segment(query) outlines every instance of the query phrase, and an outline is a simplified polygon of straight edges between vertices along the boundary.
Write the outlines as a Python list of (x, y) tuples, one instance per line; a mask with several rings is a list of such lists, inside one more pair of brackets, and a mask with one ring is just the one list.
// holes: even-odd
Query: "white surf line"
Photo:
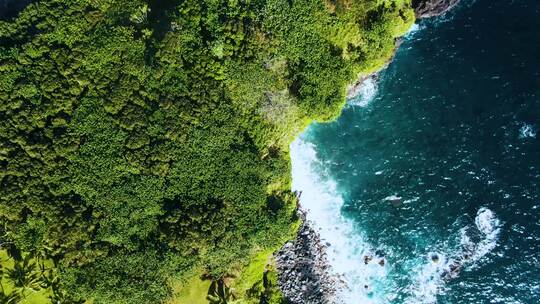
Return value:
[[(378, 299), (385, 294), (376, 284), (377, 278), (381, 279), (386, 276), (386, 267), (381, 265), (381, 258), (373, 255), (373, 246), (364, 241), (360, 233), (354, 229), (352, 222), (342, 216), (341, 211), (344, 202), (342, 196), (336, 191), (336, 183), (327, 177), (323, 176), (321, 163), (317, 158), (315, 148), (312, 144), (298, 138), (291, 145), (292, 174), (293, 178), (292, 187), (293, 191), (301, 191), (300, 203), (306, 212), (306, 218), (320, 235), (322, 243), (329, 243), (327, 250), (328, 260), (332, 268), (331, 273), (344, 281), (346, 287), (337, 293), (339, 303), (355, 304), (372, 303), (387, 303), (382, 299)], [(366, 255), (372, 255), (371, 259), (366, 263), (365, 259)]]
[(342, 215), (341, 211), (344, 201), (342, 196), (336, 188), (336, 182), (324, 175), (324, 164), (317, 158), (315, 146), (299, 137), (291, 145), (292, 174), (293, 178), (292, 189), (302, 193), (300, 202), (306, 213), (306, 218), (320, 235), (322, 242), (329, 244), (327, 252), (332, 274), (343, 280), (346, 287), (338, 291), (338, 303), (352, 304), (391, 303), (402, 291), (407, 295), (404, 303), (436, 303), (437, 296), (444, 293), (446, 282), (457, 277), (462, 270), (475, 267), (479, 261), (496, 247), (501, 228), (501, 224), (492, 211), (486, 208), (480, 208), (474, 221), (474, 227), (466, 226), (459, 231), (457, 248), (448, 248), (440, 252), (429, 252), (425, 255), (408, 261), (412, 266), (409, 275), (411, 286), (397, 286), (397, 282), (387, 276), (391, 266), (385, 259), (381, 266), (382, 258), (374, 255), (376, 246), (367, 242), (360, 231), (354, 227), (353, 222)]
[(378, 88), (377, 80), (375, 76), (371, 76), (364, 80), (360, 86), (358, 86), (352, 94), (355, 97), (353, 97), (347, 101), (348, 104), (354, 106), (365, 107), (369, 105), (371, 101), (375, 98)]
[(409, 29), (407, 32), (404, 36), (404, 38), (408, 38), (410, 37), (419, 31), (425, 28), (425, 24), (424, 26), (420, 26), (418, 23), (414, 23)]

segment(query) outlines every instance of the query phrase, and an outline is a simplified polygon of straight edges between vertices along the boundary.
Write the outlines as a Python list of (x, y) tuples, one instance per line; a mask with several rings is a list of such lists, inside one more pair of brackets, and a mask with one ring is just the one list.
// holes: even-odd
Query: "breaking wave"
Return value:
[(536, 136), (536, 131), (533, 125), (529, 124), (523, 123), (519, 131), (519, 137), (520, 139), (531, 138), (535, 138)]
[(493, 212), (489, 208), (481, 207), (478, 211), (474, 220), (475, 227), (465, 226), (459, 230), (460, 241), (457, 247), (447, 252), (429, 252), (424, 258), (424, 262), (417, 265), (412, 272), (414, 276), (413, 282), (409, 287), (410, 296), (406, 299), (405, 303), (423, 303), (428, 304), (437, 302), (437, 295), (445, 293), (445, 283), (458, 277), (462, 271), (475, 267), (479, 261), (496, 247), (501, 227), (500, 220), (496, 218)]
[(331, 273), (341, 280), (345, 286), (338, 295), (341, 303), (383, 303), (371, 298), (376, 291), (369, 278), (385, 277), (385, 268), (378, 266), (374, 267), (373, 263), (365, 264), (362, 257), (365, 252), (373, 252), (373, 247), (364, 240), (362, 236), (355, 228), (353, 222), (345, 218), (340, 212), (344, 202), (342, 196), (338, 193), (335, 182), (322, 174), (323, 164), (317, 158), (314, 145), (299, 138), (291, 144), (292, 175), (293, 177), (292, 190), (302, 192), (300, 202), (306, 213), (306, 219), (311, 222), (314, 228), (320, 235), (322, 241), (329, 244), (327, 251), (328, 259), (332, 267)]
[(377, 79), (373, 76), (364, 80), (360, 86), (354, 90), (353, 97), (348, 100), (348, 104), (353, 106), (366, 107), (375, 97), (378, 90)]
[[(330, 273), (340, 279), (344, 286), (338, 294), (337, 302), (348, 304), (394, 303), (394, 301), (408, 303), (435, 303), (437, 295), (444, 293), (446, 282), (457, 278), (460, 272), (476, 265), (479, 260), (493, 250), (496, 246), (501, 227), (501, 223), (490, 209), (483, 207), (479, 209), (472, 224), (471, 220), (455, 232), (458, 241), (454, 247), (439, 251), (426, 252), (425, 256), (411, 257), (398, 256), (392, 249), (392, 244), (370, 244), (364, 236), (361, 229), (354, 221), (343, 216), (341, 209), (344, 203), (343, 196), (339, 193), (336, 182), (325, 173), (325, 165), (317, 157), (316, 146), (300, 137), (291, 144), (292, 174), (293, 178), (292, 187), (294, 191), (301, 192), (300, 203), (306, 214), (306, 218), (320, 235), (322, 242), (328, 244), (327, 255), (331, 268)], [(405, 264), (410, 265), (406, 278), (399, 278), (393, 271), (392, 261), (403, 260)], [(408, 282), (408, 286), (399, 286), (404, 282)], [(380, 251), (385, 251), (388, 255), (384, 256)], [(440, 240), (441, 245), (447, 240)]]

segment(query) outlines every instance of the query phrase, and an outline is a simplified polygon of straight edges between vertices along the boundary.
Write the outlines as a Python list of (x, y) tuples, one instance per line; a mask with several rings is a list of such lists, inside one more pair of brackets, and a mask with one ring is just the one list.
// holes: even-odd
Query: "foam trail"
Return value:
[(535, 138), (536, 136), (536, 132), (534, 126), (530, 124), (523, 123), (519, 131), (519, 137), (520, 139), (531, 138)]
[(478, 260), (490, 252), (496, 247), (500, 232), (500, 222), (495, 216), (493, 212), (487, 208), (483, 207), (478, 210), (475, 220), (475, 224), (477, 228), (483, 237), (483, 239), (476, 245), (476, 249), (473, 254), (472, 258), (473, 262)]
[(301, 191), (301, 205), (307, 211), (306, 217), (320, 234), (321, 240), (330, 244), (327, 250), (328, 259), (332, 267), (333, 274), (344, 280), (347, 287), (338, 294), (340, 303), (387, 303), (378, 297), (383, 293), (374, 281), (384, 278), (386, 274), (386, 268), (379, 265), (376, 256), (371, 262), (366, 264), (363, 258), (365, 253), (373, 252), (373, 247), (364, 241), (360, 233), (355, 230), (351, 221), (343, 217), (341, 213), (341, 208), (343, 204), (343, 199), (336, 189), (336, 183), (330, 179), (324, 177), (320, 171), (321, 163), (317, 158), (314, 145), (298, 138), (291, 145), (292, 174), (293, 178), (292, 188), (296, 191)]
[(356, 89), (353, 95), (354, 97), (348, 100), (348, 104), (353, 106), (366, 107), (373, 100), (377, 93), (378, 89), (377, 81), (375, 77), (369, 77), (363, 81), (361, 85)]
[[(478, 210), (474, 221), (476, 226), (471, 235), (471, 229), (467, 226), (460, 229), (460, 240), (459, 247), (452, 250), (448, 249), (443, 252), (432, 252), (427, 255), (424, 263), (419, 262), (412, 272), (415, 278), (409, 289), (411, 296), (407, 298), (405, 302), (410, 304), (417, 303), (428, 304), (437, 302), (437, 295), (444, 294), (445, 290), (445, 283), (450, 280), (458, 277), (460, 272), (467, 267), (475, 267), (477, 262), (493, 250), (497, 244), (501, 228), (501, 223), (490, 209), (483, 207)], [(479, 239), (476, 243), (473, 238)]]

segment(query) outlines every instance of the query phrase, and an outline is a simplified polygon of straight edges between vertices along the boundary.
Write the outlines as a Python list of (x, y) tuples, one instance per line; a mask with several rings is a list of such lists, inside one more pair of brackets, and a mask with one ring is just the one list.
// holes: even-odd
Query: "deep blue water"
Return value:
[[(343, 300), (351, 303), (540, 303), (540, 133), (540, 30), (540, 1), (479, 0), (472, 2), (464, 0), (463, 4), (442, 18), (419, 22), (419, 30), (408, 35), (390, 66), (381, 73), (376, 85), (366, 88), (366, 93), (350, 103), (336, 122), (312, 125), (292, 147), (294, 187), (307, 193), (302, 204), (313, 211), (311, 218), (319, 226), (322, 236), (332, 244), (330, 258), (337, 272), (343, 273), (350, 290), (344, 292)], [(385, 266), (377, 264), (382, 258)], [(369, 91), (376, 94), (369, 98)]]

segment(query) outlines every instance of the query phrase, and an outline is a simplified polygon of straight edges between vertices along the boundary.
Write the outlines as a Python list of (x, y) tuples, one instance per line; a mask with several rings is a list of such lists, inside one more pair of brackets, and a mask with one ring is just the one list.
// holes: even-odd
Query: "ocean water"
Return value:
[(293, 188), (302, 192), (301, 204), (308, 211), (308, 218), (329, 245), (328, 254), (333, 272), (342, 277), (347, 286), (338, 296), (345, 303), (540, 303), (540, 1), (534, 0), (463, 0), (462, 4), (443, 17), (421, 21), (411, 29), (389, 67), (381, 73), (377, 82), (367, 82), (356, 100), (350, 100), (337, 121), (311, 125), (291, 146)]

